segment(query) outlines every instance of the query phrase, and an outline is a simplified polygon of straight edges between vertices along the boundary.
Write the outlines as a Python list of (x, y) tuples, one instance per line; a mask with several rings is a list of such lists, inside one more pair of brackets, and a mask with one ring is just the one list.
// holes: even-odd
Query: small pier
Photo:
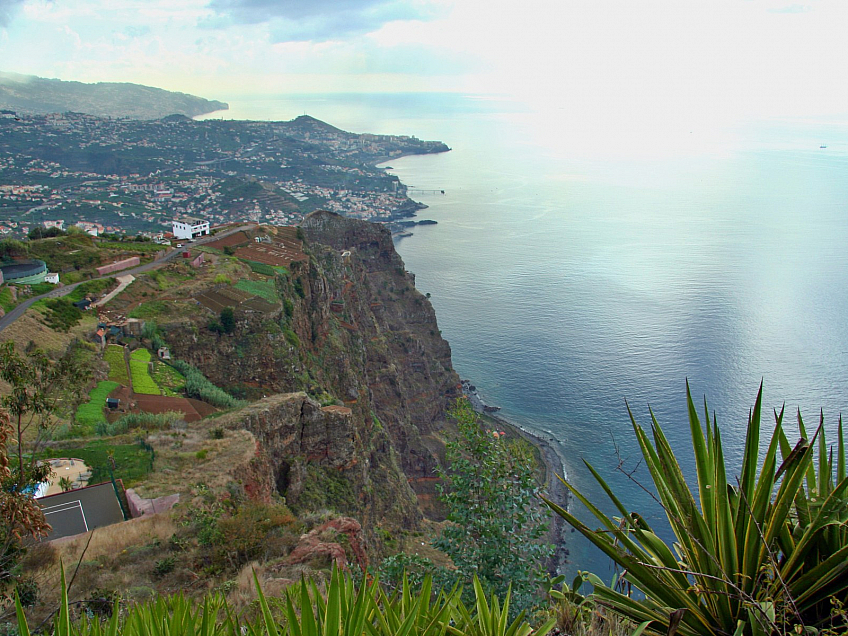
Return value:
[(421, 189), (413, 187), (408, 187), (406, 192), (411, 193), (418, 194), (445, 195), (445, 189)]

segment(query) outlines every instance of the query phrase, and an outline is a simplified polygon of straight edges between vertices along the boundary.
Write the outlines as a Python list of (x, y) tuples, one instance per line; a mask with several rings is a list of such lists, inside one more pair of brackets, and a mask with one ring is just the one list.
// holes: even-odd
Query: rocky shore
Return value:
[[(475, 411), (495, 420), (506, 429), (538, 448), (545, 467), (545, 493), (548, 498), (562, 507), (567, 507), (569, 502), (568, 490), (559, 479), (560, 476), (566, 477), (564, 459), (556, 445), (556, 440), (551, 437), (545, 437), (538, 433), (521, 427), (497, 414), (500, 408), (486, 403), (475, 386), (468, 380), (462, 380), (462, 389)], [(562, 572), (568, 560), (569, 552), (566, 545), (565, 536), (569, 529), (564, 520), (551, 512), (549, 532), (549, 541), (554, 544), (556, 551), (548, 565), (549, 573), (553, 575)]]

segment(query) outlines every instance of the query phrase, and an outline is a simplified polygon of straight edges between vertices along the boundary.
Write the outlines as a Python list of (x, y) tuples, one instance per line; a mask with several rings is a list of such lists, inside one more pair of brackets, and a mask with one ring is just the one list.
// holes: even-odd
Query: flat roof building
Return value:
[(208, 221), (204, 221), (200, 219), (189, 217), (181, 217), (173, 221), (173, 234), (178, 239), (193, 239), (203, 235), (209, 235), (210, 231), (210, 226)]

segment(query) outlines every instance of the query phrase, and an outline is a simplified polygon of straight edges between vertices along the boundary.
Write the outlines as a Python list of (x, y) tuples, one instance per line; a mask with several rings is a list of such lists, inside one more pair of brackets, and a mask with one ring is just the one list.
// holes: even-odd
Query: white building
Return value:
[(208, 221), (204, 221), (196, 218), (186, 217), (173, 220), (173, 228), (172, 232), (177, 239), (192, 239), (204, 235), (210, 234), (210, 226)]
[(47, 273), (45, 277), (45, 282), (58, 285), (59, 283), (59, 273)]

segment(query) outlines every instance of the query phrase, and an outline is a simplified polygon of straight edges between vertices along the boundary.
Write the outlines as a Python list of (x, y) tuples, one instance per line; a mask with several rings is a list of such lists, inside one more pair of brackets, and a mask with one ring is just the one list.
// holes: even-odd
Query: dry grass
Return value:
[(152, 572), (155, 561), (168, 553), (168, 540), (176, 530), (171, 514), (165, 513), (96, 529), (91, 533), (56, 541), (31, 548), (24, 563), (24, 570), (35, 579), (39, 590), (39, 604), (31, 612), (35, 621), (49, 614), (58, 602), (60, 581), (60, 563), (64, 566), (68, 582), (74, 579), (70, 591), (71, 601), (89, 598), (95, 589), (120, 590), (125, 597), (137, 597), (141, 600), (157, 588)]
[(63, 352), (74, 339), (88, 339), (96, 328), (97, 318), (95, 312), (86, 312), (80, 322), (67, 333), (58, 332), (51, 329), (42, 323), (40, 319), (41, 314), (31, 309), (0, 333), (0, 341), (12, 340), (21, 352), (30, 341), (36, 343), (38, 347), (48, 352)]
[[(141, 496), (150, 498), (177, 493), (188, 494), (193, 484), (202, 482), (214, 490), (225, 486), (236, 478), (236, 470), (250, 461), (255, 452), (255, 438), (246, 430), (225, 430), (223, 439), (213, 439), (210, 430), (217, 427), (216, 419), (189, 424), (183, 431), (162, 431), (149, 436), (147, 441), (154, 447), (156, 454), (154, 470), (145, 481), (136, 488)], [(204, 456), (199, 459), (197, 452)]]
[(284, 597), (285, 590), (292, 585), (299, 583), (303, 576), (316, 582), (322, 591), (326, 588), (328, 572), (315, 570), (305, 565), (299, 565), (263, 564), (253, 561), (242, 568), (235, 578), (225, 584), (227, 588), (226, 596), (230, 606), (240, 612), (245, 612), (247, 617), (258, 615), (258, 608), (255, 602), (258, 597), (254, 580), (254, 570), (259, 581), (264, 595), (269, 599), (279, 599)]
[[(166, 541), (174, 532), (176, 528), (170, 514), (165, 513), (131, 520), (126, 522), (96, 529), (92, 532), (91, 541), (85, 553), (85, 559), (89, 560), (114, 556), (131, 546), (148, 543), (155, 540)], [(61, 539), (53, 542), (58, 557), (66, 563), (78, 562), (90, 535), (86, 534), (65, 540)]]

